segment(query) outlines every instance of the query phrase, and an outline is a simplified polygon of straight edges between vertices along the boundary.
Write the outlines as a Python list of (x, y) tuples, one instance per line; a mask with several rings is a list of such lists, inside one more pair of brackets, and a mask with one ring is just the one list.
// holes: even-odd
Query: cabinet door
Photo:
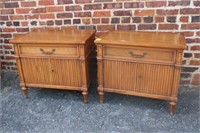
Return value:
[(161, 95), (169, 96), (171, 93), (171, 89), (173, 77), (173, 72), (174, 68), (171, 66), (167, 66), (154, 64), (150, 64), (136, 63), (120, 61), (113, 61), (105, 60), (104, 63), (103, 67), (104, 73), (103, 72), (104, 87), (107, 88), (111, 88), (119, 90), (130, 91), (143, 93)]
[(24, 76), (25, 80), (26, 83), (35, 84), (52, 84), (52, 72), (51, 68), (50, 59), (46, 58), (21, 58), (21, 62)]
[(55, 85), (69, 86), (73, 86), (80, 87), (81, 85), (81, 76), (80, 65), (80, 61), (76, 59), (52, 59), (50, 60), (52, 75), (52, 79), (53, 77), (52, 83)]
[(170, 96), (171, 94), (172, 83), (173, 79), (173, 75), (174, 67), (172, 66), (163, 65), (153, 64), (148, 64), (138, 63), (137, 66), (138, 71), (137, 76), (137, 87), (138, 87), (140, 92), (143, 93), (154, 94), (159, 95)]
[(104, 60), (103, 65), (103, 77), (104, 85), (103, 83), (104, 88), (110, 88), (119, 90), (132, 91), (139, 91), (137, 85), (137, 65), (136, 63), (132, 63), (128, 62), (118, 61)]

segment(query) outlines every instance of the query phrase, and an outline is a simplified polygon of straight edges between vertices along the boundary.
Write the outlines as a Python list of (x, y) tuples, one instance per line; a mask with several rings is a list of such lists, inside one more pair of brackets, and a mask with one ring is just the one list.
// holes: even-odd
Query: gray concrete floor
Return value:
[(5, 133), (83, 133), (132, 133), (139, 132), (143, 133), (147, 132), (153, 133), (160, 132), (158, 133), (166, 132), (173, 133), (178, 132), (182, 133), (187, 132), (193, 133), (200, 132), (199, 117), (199, 88), (195, 88), (181, 87), (178, 103), (175, 110), (175, 114), (172, 116), (169, 115), (169, 103), (165, 101), (131, 96), (108, 93), (105, 94), (105, 102), (102, 106), (99, 102), (99, 98), (96, 89), (96, 85), (93, 84), (90, 88), (89, 103), (84, 105), (83, 98), (80, 92), (76, 91), (57, 90), (49, 89), (29, 88), (29, 94), (30, 98), (26, 99), (20, 89), (18, 75), (13, 72), (3, 72), (1, 81), (0, 104), (0, 121), (1, 123), (0, 132)]

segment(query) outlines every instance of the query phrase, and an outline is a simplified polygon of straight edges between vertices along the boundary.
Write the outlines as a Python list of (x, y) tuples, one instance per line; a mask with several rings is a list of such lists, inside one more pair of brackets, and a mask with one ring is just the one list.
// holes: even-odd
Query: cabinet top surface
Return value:
[(123, 31), (117, 30), (119, 31), (111, 31), (106, 34), (103, 35), (99, 38), (95, 40), (96, 45), (97, 44), (110, 45), (121, 45), (136, 46), (149, 47), (168, 48), (180, 49), (184, 49), (186, 48), (186, 44), (184, 36), (179, 33), (160, 32), (147, 32), (129, 31)]
[(18, 37), (10, 41), (10, 43), (18, 44), (19, 43), (24, 43), (29, 44), (27, 43), (36, 44), (46, 43), (49, 44), (53, 44), (57, 43), (62, 44), (85, 44), (86, 40), (90, 38), (95, 32), (95, 30), (84, 30), (60, 29), (55, 29), (47, 30), (49, 29), (45, 29), (43, 30), (33, 31), (28, 33), (21, 37)]

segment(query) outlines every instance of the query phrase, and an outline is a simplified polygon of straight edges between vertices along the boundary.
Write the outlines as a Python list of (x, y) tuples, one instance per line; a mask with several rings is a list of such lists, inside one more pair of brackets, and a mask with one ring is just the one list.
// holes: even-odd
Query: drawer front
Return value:
[(105, 57), (112, 58), (125, 59), (142, 60), (147, 60), (159, 62), (175, 62), (175, 51), (173, 50), (167, 50), (159, 49), (147, 48), (129, 47), (118, 47), (104, 46), (103, 56)]
[(52, 56), (57, 56), (62, 55), (76, 57), (78, 56), (78, 47), (76, 46), (43, 46), (45, 45), (39, 46), (34, 46), (20, 45), (20, 54), (27, 54), (43, 56), (51, 55)]

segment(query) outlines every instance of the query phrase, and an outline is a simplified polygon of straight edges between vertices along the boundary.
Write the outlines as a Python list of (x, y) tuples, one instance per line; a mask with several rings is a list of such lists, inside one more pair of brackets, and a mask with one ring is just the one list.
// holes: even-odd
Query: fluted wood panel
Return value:
[(152, 94), (169, 96), (171, 94), (171, 90), (173, 77), (173, 72), (174, 68), (172, 66), (158, 65), (149, 64), (135, 63), (119, 61), (105, 60), (104, 61), (103, 72), (104, 78), (104, 87), (107, 88), (111, 88), (121, 90), (138, 92)]
[(41, 84), (55, 85), (76, 86), (81, 86), (80, 69), (80, 67), (79, 60), (70, 60), (58, 59), (38, 58), (21, 58), (21, 61), (24, 75), (25, 81), (26, 83)]

